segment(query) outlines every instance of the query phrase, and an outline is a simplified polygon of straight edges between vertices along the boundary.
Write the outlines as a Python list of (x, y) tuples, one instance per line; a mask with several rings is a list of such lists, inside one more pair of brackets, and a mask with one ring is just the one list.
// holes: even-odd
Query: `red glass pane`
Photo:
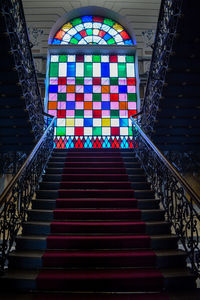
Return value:
[(66, 110), (57, 110), (57, 117), (60, 118), (65, 118), (66, 116)]
[(101, 118), (101, 110), (93, 110), (93, 118)]
[(110, 94), (110, 101), (118, 101), (119, 99), (119, 94)]
[(115, 135), (113, 136), (118, 135), (120, 134), (119, 131), (119, 127), (111, 127), (111, 135)]
[(124, 31), (120, 32), (120, 34), (124, 40), (130, 39), (129, 35), (125, 32), (127, 31)]
[(136, 114), (137, 111), (135, 110), (129, 110), (128, 113), (128, 117), (131, 118), (129, 117), (133, 115)]
[(110, 62), (117, 62), (117, 55), (110, 55)]
[(76, 62), (84, 62), (84, 55), (76, 55)]
[(135, 85), (136, 83), (136, 82), (135, 78), (127, 78), (127, 85)]
[(66, 85), (67, 80), (66, 77), (59, 77), (58, 80), (58, 85)]
[(107, 33), (104, 31), (100, 30), (99, 32), (99, 36), (101, 37), (105, 37), (103, 36)]
[(82, 93), (76, 93), (75, 98), (76, 101), (84, 101), (84, 94)]
[(98, 78), (94, 77), (93, 80), (93, 85), (101, 85), (101, 78)]
[(82, 127), (75, 127), (75, 134), (76, 136), (80, 136), (84, 135), (84, 128)]
[(104, 17), (94, 16), (93, 18), (93, 22), (98, 22), (102, 23), (104, 19), (102, 18)]
[(85, 30), (83, 30), (79, 32), (82, 37), (88, 36), (87, 35), (87, 34)]
[(57, 39), (62, 40), (62, 39), (65, 34), (66, 33), (62, 30), (61, 30), (59, 31), (58, 31), (54, 38)]

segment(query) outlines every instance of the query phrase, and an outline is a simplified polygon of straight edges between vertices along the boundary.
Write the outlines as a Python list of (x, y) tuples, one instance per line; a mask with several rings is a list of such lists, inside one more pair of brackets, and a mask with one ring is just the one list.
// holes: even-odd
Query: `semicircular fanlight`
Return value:
[(53, 39), (52, 44), (63, 45), (70, 44), (87, 45), (85, 44), (100, 45), (135, 45), (126, 30), (118, 23), (111, 19), (103, 17), (97, 16), (81, 16), (83, 17), (76, 18), (65, 24), (62, 27), (55, 35)]

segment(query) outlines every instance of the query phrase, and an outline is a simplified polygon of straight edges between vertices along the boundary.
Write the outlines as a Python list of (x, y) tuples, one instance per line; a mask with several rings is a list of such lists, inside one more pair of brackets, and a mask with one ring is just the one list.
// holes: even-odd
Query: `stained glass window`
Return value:
[(59, 44), (63, 45), (70, 44), (76, 44), (83, 45), (90, 44), (97, 45), (95, 44), (104, 45), (133, 45), (133, 42), (126, 30), (122, 26), (116, 22), (108, 18), (97, 16), (84, 16), (82, 17), (76, 18), (65, 24), (62, 27), (56, 34), (53, 39), (52, 44)]
[(49, 93), (48, 112), (57, 117), (57, 121), (55, 129), (55, 146), (58, 148), (81, 147), (118, 147), (125, 148), (132, 147), (132, 133), (130, 116), (136, 113), (136, 93), (135, 70), (134, 56), (128, 55), (60, 55), (51, 55), (50, 59), (49, 80)]

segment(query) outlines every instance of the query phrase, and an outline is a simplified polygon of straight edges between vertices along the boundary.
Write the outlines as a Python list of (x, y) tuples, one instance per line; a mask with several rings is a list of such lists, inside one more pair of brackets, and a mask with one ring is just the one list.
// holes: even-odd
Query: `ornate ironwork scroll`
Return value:
[(178, 20), (181, 14), (181, 10), (182, 0), (162, 0), (155, 39), (152, 58), (150, 68), (146, 89), (143, 105), (142, 111), (143, 113), (140, 121), (142, 127), (147, 134), (151, 137), (159, 108), (160, 99), (162, 95), (162, 91), (165, 79), (165, 75), (168, 67), (168, 64), (174, 38), (175, 37)]
[(185, 180), (178, 172), (175, 168), (163, 155), (142, 130), (133, 118), (131, 117), (133, 127), (135, 150), (141, 164), (144, 169), (151, 187), (161, 202), (166, 213), (166, 219), (171, 225), (172, 229), (178, 237), (183, 246), (191, 264), (191, 268), (193, 273), (200, 277), (200, 246), (198, 245), (199, 241), (200, 227), (200, 216), (198, 211), (200, 207), (200, 200), (196, 193), (192, 189)]
[(13, 245), (16, 237), (18, 233), (21, 228), (22, 224), (27, 218), (27, 209), (30, 207), (32, 199), (37, 188), (42, 175), (49, 158), (53, 149), (54, 124), (55, 118), (54, 118), (37, 144), (31, 153), (28, 157), (23, 165), (7, 187), (2, 194), (0, 198), (0, 272), (4, 272), (6, 265), (6, 261)]
[(9, 37), (12, 54), (14, 58), (15, 63), (15, 67), (18, 73), (19, 81), (23, 92), (23, 96), (25, 101), (26, 108), (29, 114), (29, 120), (31, 121), (32, 127), (36, 140), (43, 134), (44, 119), (43, 116), (43, 107), (40, 93), (37, 80), (33, 59), (28, 36), (25, 18), (23, 10), (22, 0), (2, 0), (0, 5), (1, 11), (5, 19), (7, 29), (7, 33)]

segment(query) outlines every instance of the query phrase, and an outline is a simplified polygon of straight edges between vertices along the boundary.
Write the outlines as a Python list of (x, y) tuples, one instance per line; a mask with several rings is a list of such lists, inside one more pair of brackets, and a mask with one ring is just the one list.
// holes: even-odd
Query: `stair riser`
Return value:
[(79, 157), (70, 156), (62, 157), (63, 156), (58, 157), (54, 156), (49, 161), (49, 163), (64, 163), (81, 162), (79, 163), (87, 162), (91, 163), (92, 162), (99, 162), (97, 163), (104, 162), (113, 162), (111, 163), (120, 162), (124, 163), (122, 162), (138, 163), (138, 161), (136, 158), (128, 157), (110, 157), (112, 156), (104, 157), (98, 157), (100, 156), (94, 157), (95, 156), (91, 157), (88, 156), (82, 157), (77, 156)]
[(100, 257), (96, 258), (90, 257), (81, 257), (83, 258), (77, 257), (71, 257), (64, 259), (66, 260), (60, 259), (60, 261), (58, 256), (55, 261), (54, 257), (44, 260), (43, 261), (42, 257), (23, 257), (15, 256), (10, 258), (9, 266), (15, 269), (19, 268), (24, 269), (40, 269), (44, 267), (59, 268), (95, 268), (99, 267), (104, 268), (117, 267), (115, 268), (124, 267), (122, 268), (129, 267), (151, 267), (155, 266), (157, 268), (167, 268), (174, 267), (178, 268), (183, 266), (185, 263), (185, 256), (176, 254), (178, 255), (169, 256), (165, 255), (161, 256), (156, 256), (153, 263), (149, 262), (148, 256), (134, 258), (128, 256), (123, 258), (122, 256), (112, 257)]
[(26, 235), (32, 234), (33, 235), (49, 235), (50, 233), (57, 234), (63, 233), (65, 234), (69, 234), (73, 233), (77, 234), (84, 233), (97, 233), (101, 234), (106, 233), (114, 233), (119, 234), (117, 233), (144, 234), (150, 235), (163, 234), (169, 234), (169, 227), (166, 223), (142, 225), (125, 225), (121, 224), (117, 225), (84, 225), (82, 222), (81, 226), (79, 225), (72, 224), (62, 225), (64, 224), (48, 225), (32, 224), (24, 223), (23, 233)]
[(37, 193), (37, 198), (44, 199), (55, 199), (62, 198), (66, 199), (71, 198), (136, 198), (141, 199), (139, 198), (146, 199), (150, 199), (154, 196), (152, 191), (146, 190), (134, 190), (136, 191), (130, 190), (100, 190), (74, 190), (70, 189), (72, 190), (62, 190), (58, 191), (52, 190), (39, 190)]
[(141, 221), (148, 221), (152, 220), (156, 221), (160, 221), (164, 219), (164, 212), (160, 211), (156, 212), (157, 211), (149, 212), (141, 212), (141, 217), (138, 213), (130, 212), (105, 212), (84, 212), (84, 210), (81, 212), (68, 212), (62, 213), (44, 212), (30, 211), (32, 210), (29, 211), (29, 220), (32, 221), (52, 221), (53, 219), (54, 218), (58, 220), (133, 220), (138, 220), (141, 218)]
[[(155, 209), (159, 207), (159, 200), (154, 200), (154, 199), (146, 201), (139, 200), (138, 202), (135, 200), (128, 201), (124, 199), (120, 201), (115, 201), (114, 205), (113, 201), (109, 201), (109, 199), (102, 200), (102, 198), (100, 201), (96, 201), (95, 206), (95, 208), (130, 208), (149, 209)], [(39, 199), (41, 200), (34, 200), (32, 203), (33, 208), (36, 209), (46, 209), (67, 208), (94, 208), (94, 206), (93, 201), (88, 201), (84, 200), (80, 201), (68, 200), (57, 200), (57, 206), (55, 200)]]
[[(82, 249), (80, 250), (87, 249), (124, 249), (136, 249), (143, 248), (156, 250), (177, 249), (177, 239), (171, 237), (166, 239), (165, 238), (157, 239), (146, 239), (145, 241), (140, 239), (133, 239), (125, 238), (112, 240), (110, 239), (103, 239), (99, 240), (94, 238), (89, 240), (84, 238), (80, 239), (79, 238), (69, 239), (62, 240), (61, 238), (56, 240), (57, 249)], [(26, 238), (27, 239), (17, 239), (16, 248), (18, 250), (45, 250), (46, 248), (51, 249), (55, 249), (55, 242), (48, 241), (48, 248), (46, 239), (42, 240), (38, 239), (34, 239), (34, 240)]]
[(132, 168), (140, 168), (140, 164), (139, 163), (131, 162), (91, 162), (85, 161), (87, 162), (49, 162), (48, 164), (48, 168), (97, 168), (108, 168), (112, 167), (117, 168), (125, 168), (123, 167)]
[[(45, 190), (51, 190), (70, 189), (76, 189), (77, 187), (80, 189), (132, 189), (141, 189), (146, 190), (144, 189), (149, 189), (149, 184), (145, 182), (132, 183), (128, 182), (113, 182), (115, 181), (109, 182), (82, 182), (76, 181), (78, 182), (63, 182), (59, 183), (53, 182), (44, 182), (40, 184), (40, 189)], [(86, 175), (85, 177), (85, 181), (87, 179)]]

